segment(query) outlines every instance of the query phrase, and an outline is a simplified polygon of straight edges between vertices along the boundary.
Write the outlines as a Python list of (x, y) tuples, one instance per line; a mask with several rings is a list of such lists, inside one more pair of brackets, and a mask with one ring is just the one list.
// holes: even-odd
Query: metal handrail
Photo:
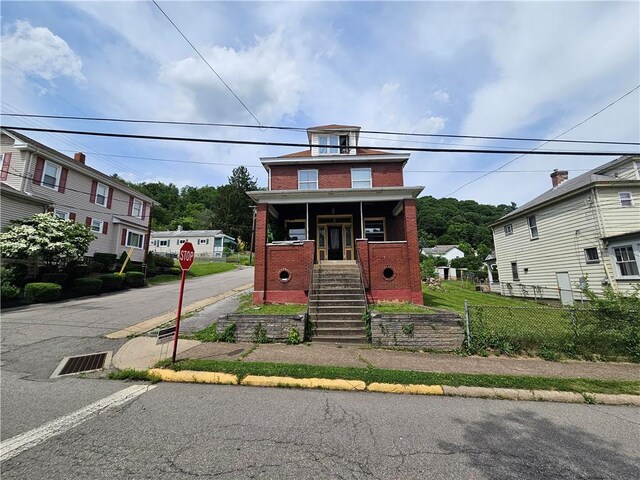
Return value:
[[(356, 262), (358, 266), (358, 270), (359, 272), (362, 290), (365, 301), (365, 311), (369, 313), (369, 306), (364, 280), (364, 273), (362, 268), (362, 264), (358, 250), (357, 242), (355, 247), (356, 255)], [(368, 249), (368, 244), (367, 247)]]

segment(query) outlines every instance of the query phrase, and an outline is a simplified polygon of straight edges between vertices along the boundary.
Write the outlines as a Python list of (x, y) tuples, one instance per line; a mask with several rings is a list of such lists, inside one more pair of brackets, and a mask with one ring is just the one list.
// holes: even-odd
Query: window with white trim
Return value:
[(599, 257), (598, 249), (595, 247), (589, 247), (591, 248), (586, 248), (584, 249), (586, 262), (588, 264), (599, 263), (600, 260)]
[(105, 207), (107, 206), (109, 187), (106, 185), (101, 183), (97, 183), (95, 200), (95, 204)]
[(367, 240), (372, 241), (385, 241), (385, 223), (383, 218), (365, 218), (364, 220), (365, 236)]
[(101, 233), (103, 232), (103, 226), (104, 222), (102, 220), (92, 219), (90, 228), (92, 232)]
[(612, 247), (612, 252), (616, 266), (617, 272), (619, 278), (635, 278), (640, 276), (640, 270), (638, 264), (638, 259), (637, 259), (632, 245), (620, 245), (622, 246)]
[(309, 170), (298, 170), (298, 190), (318, 190), (318, 169), (311, 169)]
[(349, 143), (349, 135), (323, 135), (318, 137), (319, 149), (318, 151), (320, 155), (343, 154), (347, 154), (350, 152)]
[(197, 243), (198, 245), (202, 245), (209, 244), (209, 240), (208, 238), (206, 239), (200, 238)]
[(506, 224), (504, 227), (504, 232), (505, 236), (511, 235), (513, 232), (513, 228), (512, 224)]
[(143, 248), (144, 244), (144, 234), (129, 230), (127, 232), (126, 243), (124, 244), (128, 247)]
[(132, 205), (132, 216), (139, 218), (142, 218), (143, 210), (143, 203), (140, 199), (134, 198)]
[(60, 184), (60, 181), (62, 169), (61, 167), (47, 160), (44, 166), (42, 181), (42, 185), (52, 189), (57, 190)]
[(70, 214), (69, 212), (57, 209), (55, 209), (54, 212), (54, 216), (61, 219), (65, 220), (69, 220), (70, 218)]
[(633, 207), (633, 200), (631, 192), (619, 192), (618, 194), (621, 207)]
[(530, 237), (532, 240), (538, 238), (538, 230), (536, 217), (537, 216), (534, 215), (527, 217), (527, 221), (530, 233)]
[(371, 168), (352, 168), (351, 171), (352, 188), (372, 188), (372, 173)]

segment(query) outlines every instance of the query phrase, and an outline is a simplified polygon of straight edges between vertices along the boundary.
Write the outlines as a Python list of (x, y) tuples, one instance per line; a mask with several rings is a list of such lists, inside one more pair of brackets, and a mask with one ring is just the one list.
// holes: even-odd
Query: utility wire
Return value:
[(261, 122), (258, 119), (253, 113), (226, 82), (203, 56), (193, 44), (167, 14), (158, 4), (155, 0), (152, 0), (154, 4), (157, 8), (173, 26), (184, 39), (191, 47), (202, 60), (217, 77), (238, 101), (244, 108), (254, 119), (261, 128), (262, 126)]
[[(176, 137), (120, 133), (41, 128), (17, 126), (0, 126), (7, 129), (22, 131), (29, 131), (92, 136), (116, 138), (126, 138), (152, 140), (190, 142), (218, 144), (248, 145), (259, 146), (300, 147), (320, 147), (322, 146), (305, 143), (275, 142), (203, 138), (193, 137)], [(374, 149), (381, 149), (390, 151), (409, 152), (454, 153), (501, 154), (516, 154), (555, 155), (580, 156), (619, 156), (638, 155), (640, 152), (572, 151), (561, 150), (557, 151), (546, 150), (492, 149), (472, 149), (432, 148), (381, 146), (359, 146), (351, 148)]]
[[(133, 119), (102, 117), (27, 114), (26, 114), (0, 113), (0, 115), (15, 117), (30, 117), (69, 120), (142, 124), (221, 127), (282, 130), (306, 132), (307, 128), (284, 126), (269, 126), (263, 125), (259, 126), (243, 124), (217, 123), (209, 122), (193, 122)], [(418, 133), (371, 130), (360, 130), (360, 133), (370, 134), (403, 136), (422, 137), (450, 138), (511, 141), (534, 142), (580, 143), (587, 144), (620, 145), (640, 145), (640, 142), (599, 141), (591, 140), (563, 140), (556, 138), (550, 139), (519, 137), (441, 134)], [(336, 131), (327, 129), (326, 132)], [(364, 138), (375, 138), (373, 137), (360, 137)]]
[(640, 84), (639, 84), (615, 100), (588, 117), (555, 137), (542, 143), (530, 151), (529, 152), (525, 152), (500, 166), (466, 183), (444, 196), (445, 197), (449, 197), (469, 185), (499, 170), (525, 156), (531, 154), (539, 154), (538, 149), (547, 144), (570, 132), (593, 118), (628, 96), (632, 93), (640, 88)]

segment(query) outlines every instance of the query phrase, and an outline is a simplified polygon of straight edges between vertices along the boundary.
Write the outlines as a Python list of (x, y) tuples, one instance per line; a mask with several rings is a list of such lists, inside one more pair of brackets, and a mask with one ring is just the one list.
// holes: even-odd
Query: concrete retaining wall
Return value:
[(236, 322), (236, 340), (252, 342), (256, 340), (256, 329), (259, 322), (266, 331), (268, 341), (283, 342), (288, 339), (291, 328), (296, 328), (301, 342), (304, 338), (305, 314), (291, 315), (266, 315), (244, 314), (230, 314), (221, 316), (217, 319), (217, 332), (222, 333), (227, 325), (232, 322)]
[(372, 344), (379, 346), (393, 346), (423, 348), (446, 351), (461, 348), (464, 340), (464, 326), (463, 319), (457, 315), (452, 313), (416, 314), (398, 314), (378, 313), (373, 311), (371, 321)]

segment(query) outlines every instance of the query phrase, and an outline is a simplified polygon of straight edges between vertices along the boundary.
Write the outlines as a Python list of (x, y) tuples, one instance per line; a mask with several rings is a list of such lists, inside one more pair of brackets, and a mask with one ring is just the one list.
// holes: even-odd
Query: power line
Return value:
[[(196, 122), (153, 120), (131, 119), (122, 118), (52, 115), (0, 113), (0, 115), (15, 117), (30, 117), (69, 120), (75, 120), (120, 123), (169, 125), (190, 126), (226, 127), (235, 128), (247, 128), (252, 129), (259, 128), (265, 130), (269, 129), (304, 132), (308, 129), (300, 127), (256, 125), (207, 122)], [(422, 137), (450, 138), (511, 141), (534, 142), (546, 142), (611, 145), (640, 145), (640, 142), (599, 141), (593, 140), (561, 140), (557, 138), (549, 139), (518, 137), (441, 134), (417, 133), (393, 131), (365, 130), (360, 130), (360, 133), (370, 134), (403, 136)], [(375, 138), (373, 137), (361, 137), (365, 138)], [(325, 130), (329, 132), (335, 130)]]
[(258, 124), (260, 126), (262, 126), (261, 122), (258, 119), (253, 113), (232, 89), (203, 56), (188, 38), (184, 34), (161, 7), (158, 4), (155, 0), (152, 0), (154, 4), (158, 9), (180, 34), (202, 60), (232, 94), (244, 108), (254, 119)]
[[(120, 133), (40, 128), (16, 126), (1, 126), (10, 130), (43, 132), (116, 138), (126, 138), (152, 140), (208, 143), (217, 144), (249, 145), (256, 146), (299, 147), (320, 147), (322, 146), (304, 143), (277, 142), (205, 138), (191, 137), (176, 137)], [(373, 149), (382, 149), (390, 151), (409, 152), (454, 153), (501, 154), (516, 154), (555, 155), (580, 156), (619, 156), (638, 155), (640, 152), (568, 151), (564, 150), (556, 151), (547, 150), (489, 149), (472, 149), (468, 148), (462, 149), (439, 148), (402, 147), (384, 146), (360, 146), (352, 148)]]
[(519, 159), (530, 154), (539, 154), (538, 149), (552, 141), (570, 132), (588, 121), (625, 98), (635, 91), (639, 89), (640, 85), (638, 85), (633, 88), (615, 100), (577, 124), (561, 133), (552, 139), (544, 142), (528, 152), (525, 152), (500, 166), (464, 184), (448, 194), (444, 197), (448, 197), (456, 193), (465, 187), (501, 169)]

